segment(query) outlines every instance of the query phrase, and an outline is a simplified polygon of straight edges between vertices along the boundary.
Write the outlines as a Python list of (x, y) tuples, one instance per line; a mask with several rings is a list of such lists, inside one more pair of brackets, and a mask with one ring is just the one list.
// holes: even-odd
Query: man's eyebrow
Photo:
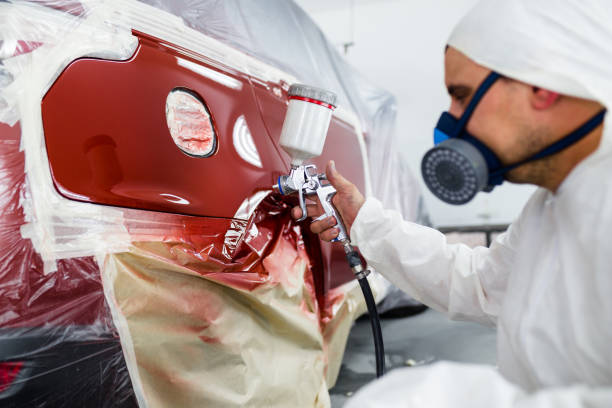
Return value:
[(451, 97), (458, 99), (461, 99), (466, 97), (471, 94), (472, 90), (473, 89), (469, 86), (465, 85), (450, 85), (447, 87), (448, 93)]

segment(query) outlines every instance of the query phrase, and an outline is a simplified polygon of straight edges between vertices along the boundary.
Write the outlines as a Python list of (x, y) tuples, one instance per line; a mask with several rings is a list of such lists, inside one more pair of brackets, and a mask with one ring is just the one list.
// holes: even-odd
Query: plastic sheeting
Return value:
[(331, 90), (338, 94), (338, 104), (353, 111), (358, 115), (366, 141), (372, 180), (372, 195), (382, 200), (386, 208), (397, 209), (408, 219), (427, 224), (429, 220), (414, 176), (400, 157), (395, 138), (396, 99), (391, 93), (378, 87), (349, 65), (301, 8), (291, 1), (278, 0), (265, 2), (265, 8), (260, 2), (241, 0), (143, 0), (147, 3), (178, 16), (189, 26), (289, 73), (304, 83)]
[[(142, 406), (267, 406), (308, 406), (329, 407), (328, 387), (334, 384), (339, 370), (345, 342), (353, 319), (365, 310), (359, 286), (353, 285), (332, 289), (323, 301), (317, 299), (312, 272), (299, 227), (294, 225), (289, 213), (290, 207), (269, 197), (261, 203), (248, 225), (238, 225), (232, 220), (188, 220), (188, 234), (182, 232), (163, 242), (137, 242), (129, 251), (108, 256), (104, 264), (104, 277), (109, 297), (115, 301), (115, 319), (122, 337), (128, 367), (138, 367), (132, 374), (132, 380), (143, 393), (139, 395)], [(240, 237), (235, 245), (224, 236), (212, 232), (237, 230)], [(380, 291), (380, 281), (373, 281), (376, 290)]]
[[(153, 7), (134, 1), (49, 1), (0, 2), (0, 185), (2, 202), (0, 232), (0, 360), (12, 363), (0, 367), (0, 381), (13, 381), (0, 396), (0, 403), (16, 406), (134, 406), (136, 397), (140, 406), (329, 406), (327, 390), (335, 382), (351, 321), (366, 309), (357, 285), (350, 283), (329, 292), (323, 297), (314, 296), (312, 274), (299, 229), (289, 218), (286, 205), (271, 196), (253, 198), (254, 205), (243, 220), (207, 219), (109, 207), (67, 200), (58, 194), (52, 183), (45, 148), (40, 106), (42, 97), (66, 65), (82, 56), (127, 60), (133, 53), (137, 42), (130, 29), (138, 29), (220, 60), (258, 79), (291, 82), (297, 80), (333, 90), (340, 95), (338, 114), (346, 115), (365, 136), (372, 172), (372, 192), (410, 219), (418, 218), (420, 194), (392, 184), (412, 176), (400, 165), (393, 147), (394, 97), (371, 85), (349, 67), (300, 8), (287, 1), (266, 2), (266, 8), (249, 1), (153, 1)], [(374, 291), (381, 290), (380, 280), (373, 278)]]
[[(65, 259), (58, 261), (56, 272), (44, 273), (44, 263), (29, 239), (23, 239), (19, 232), (25, 221), (22, 203), (28, 198), (24, 169), (24, 153), (19, 151), (20, 129), (18, 124), (11, 128), (0, 123), (0, 175), (0, 246), (3, 250), (0, 254), (0, 362), (11, 362), (19, 364), (20, 370), (16, 371), (14, 381), (10, 381), (7, 368), (0, 366), (0, 388), (6, 388), (0, 395), (0, 405), (18, 407), (25, 406), (40, 407), (70, 405), (112, 407), (134, 406), (133, 392), (110, 313), (105, 301), (98, 266), (93, 257)], [(101, 379), (100, 373), (106, 373)]]

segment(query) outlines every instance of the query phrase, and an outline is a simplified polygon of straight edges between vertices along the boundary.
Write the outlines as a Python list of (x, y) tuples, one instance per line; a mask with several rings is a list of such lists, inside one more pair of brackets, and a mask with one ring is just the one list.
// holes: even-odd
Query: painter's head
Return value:
[[(602, 105), (592, 100), (566, 95), (502, 75), (491, 87), (481, 99), (468, 122), (466, 130), (493, 151), (505, 166), (522, 161), (567, 135), (602, 109)], [(480, 85), (492, 70), (476, 62), (450, 45), (445, 51), (445, 85), (451, 99), (449, 113), (457, 119), (461, 116)], [(509, 172), (506, 177), (510, 181), (521, 183), (530, 183), (555, 189), (555, 173), (559, 167), (573, 152), (588, 149), (594, 150), (599, 142), (599, 138), (585, 138), (571, 148), (549, 157), (524, 164)]]

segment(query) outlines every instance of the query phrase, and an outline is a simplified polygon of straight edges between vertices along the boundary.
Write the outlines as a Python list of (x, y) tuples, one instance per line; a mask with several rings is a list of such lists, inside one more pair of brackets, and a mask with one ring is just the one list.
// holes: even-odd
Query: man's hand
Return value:
[[(347, 234), (350, 236), (350, 230), (359, 210), (365, 201), (365, 199), (356, 186), (346, 179), (336, 170), (334, 161), (330, 161), (327, 166), (326, 173), (328, 181), (333, 185), (337, 192), (332, 199), (332, 202), (340, 214), (345, 225)], [(338, 223), (332, 215), (322, 220), (312, 222), (310, 228), (312, 232), (318, 234), (321, 239), (325, 241), (330, 241), (337, 237), (339, 230), (334, 226)], [(317, 198), (317, 203), (307, 205), (308, 216), (316, 218), (324, 212)], [(292, 208), (292, 215), (295, 219), (300, 218), (302, 212), (299, 206)]]

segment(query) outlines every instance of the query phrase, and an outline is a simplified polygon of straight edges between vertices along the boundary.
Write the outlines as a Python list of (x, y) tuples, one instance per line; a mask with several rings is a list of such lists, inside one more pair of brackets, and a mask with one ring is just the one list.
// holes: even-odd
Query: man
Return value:
[[(601, 123), (612, 101), (612, 7), (604, 0), (563, 1), (559, 0), (483, 0), (455, 27), (445, 54), (445, 81), (450, 95), (451, 139), (462, 141), (449, 147), (459, 158), (471, 145), (473, 161), (465, 160), (465, 168), (449, 166), (440, 183), (456, 179), (475, 162), (486, 163), (484, 184), (495, 185), (495, 179), (539, 185), (517, 220), (488, 248), (446, 244), (444, 234), (403, 220), (398, 213), (384, 210), (376, 198), (365, 199), (352, 183), (339, 174), (331, 162), (327, 169), (328, 180), (338, 189), (334, 201), (354, 242), (370, 265), (420, 301), (455, 318), (497, 325), (499, 372), (491, 367), (443, 363), (427, 367), (395, 370), (359, 391), (348, 407), (584, 407), (612, 407), (612, 250), (609, 237), (612, 231), (612, 129)], [(311, 230), (327, 241), (337, 234), (333, 218), (311, 223)], [(309, 216), (319, 216), (320, 208), (314, 205), (308, 208)], [(483, 171), (474, 163), (474, 174)], [(300, 216), (300, 208), (294, 208), (294, 216)]]

